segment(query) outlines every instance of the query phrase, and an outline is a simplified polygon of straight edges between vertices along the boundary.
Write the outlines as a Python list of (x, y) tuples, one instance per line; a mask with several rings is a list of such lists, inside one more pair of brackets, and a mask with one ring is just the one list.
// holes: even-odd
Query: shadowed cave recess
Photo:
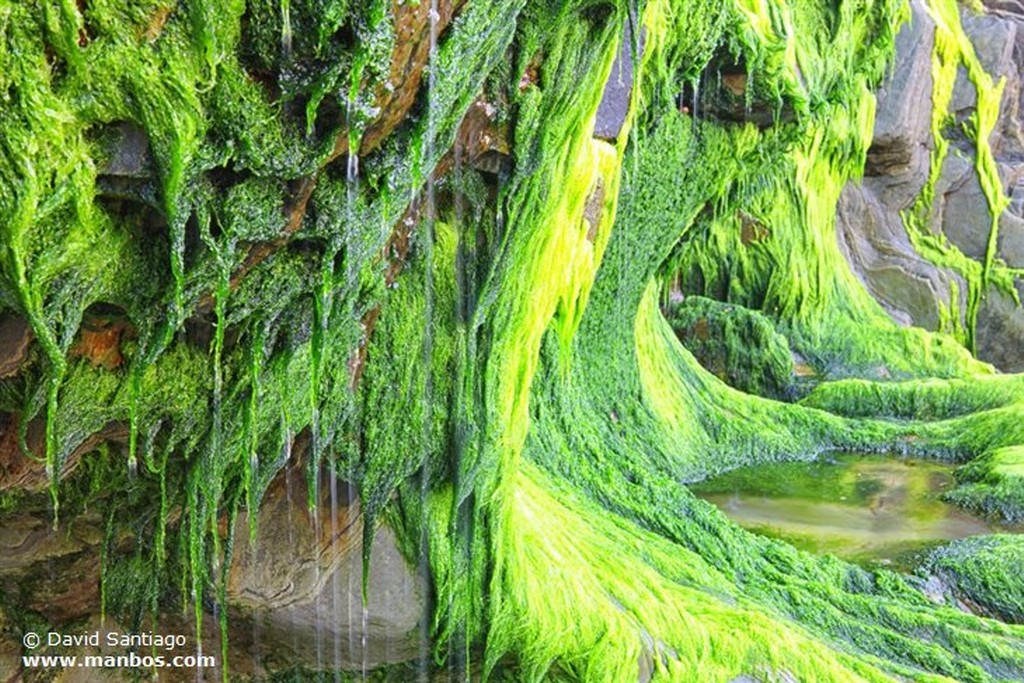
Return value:
[[(857, 452), (957, 465), (947, 501), (1010, 529), (1024, 521), (1024, 341), (1019, 282), (1024, 272), (1024, 146), (1019, 125), (1024, 8), (1014, 0), (974, 4), (935, 0), (0, 0), (0, 681), (78, 681), (80, 670), (23, 668), (26, 632), (176, 631), (219, 659), (209, 670), (159, 671), (159, 680), (832, 681), (1024, 681), (1024, 540), (1010, 533), (972, 537), (933, 550), (906, 573), (860, 566), (743, 530), (686, 486), (733, 469)], [(157, 672), (116, 670), (125, 681)]]

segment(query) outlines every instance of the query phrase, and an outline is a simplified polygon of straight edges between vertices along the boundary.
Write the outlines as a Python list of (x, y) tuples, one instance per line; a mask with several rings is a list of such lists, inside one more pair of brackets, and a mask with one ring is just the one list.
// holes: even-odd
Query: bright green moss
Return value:
[(942, 420), (1009, 406), (1021, 400), (1024, 387), (1020, 376), (987, 375), (958, 380), (935, 380), (882, 383), (860, 380), (847, 380), (822, 384), (801, 402), (805, 405), (852, 417), (878, 416), (909, 420)]
[(947, 495), (949, 499), (966, 508), (1016, 524), (1024, 522), (1024, 448), (1015, 445), (994, 449), (958, 470), (957, 477), (960, 485)]
[[(94, 431), (112, 420), (129, 424), (128, 452), (112, 451), (128, 468), (138, 468), (152, 499), (160, 500), (156, 547), (146, 547), (158, 583), (164, 583), (164, 527), (169, 507), (181, 506), (182, 587), (198, 608), (209, 586), (209, 567), (218, 552), (218, 519), (244, 502), (256, 506), (295, 436), (315, 422), (317, 454), (348, 450), (342, 438), (355, 413), (348, 366), (362, 333), (359, 322), (381, 290), (380, 254), (391, 228), (389, 190), (405, 198), (418, 188), (407, 164), (409, 140), (368, 163), (367, 184), (352, 186), (323, 172), (299, 232), (303, 241), (258, 264), (236, 288), (230, 283), (253, 243), (277, 239), (285, 227), (293, 180), (317, 174), (335, 142), (329, 134), (341, 121), (305, 136), (305, 115), (288, 104), (323, 82), (287, 81), (285, 97), (276, 101), (242, 43), (259, 50), (265, 17), (258, 4), (185, 2), (96, 2), (83, 4), (7, 3), (0, 6), (3, 66), (2, 144), (3, 304), (29, 319), (47, 361), (5, 392), (25, 424), (46, 407), (48, 469), (52, 471)], [(430, 103), (436, 115), (428, 136), (419, 138), (431, 167), (452, 142), (459, 118), (510, 40), (515, 21), (498, 21), (483, 35), (467, 14), (439, 47), (438, 58), (459, 64), (463, 77)], [(127, 367), (109, 372), (66, 360), (83, 315), (93, 303), (125, 309), (129, 332), (122, 342)], [(106, 171), (105, 130), (124, 120), (144, 130), (150, 144), (152, 176), (132, 181), (131, 199), (110, 201), (96, 177)], [(347, 16), (345, 3), (294, 4), (289, 21), (304, 28), (315, 17), (317, 41), (295, 40), (287, 57), (304, 64), (322, 64), (347, 48), (339, 33)], [(375, 43), (366, 80), (386, 75), (391, 42)], [(365, 26), (375, 29), (390, 25), (390, 14), (376, 8)], [(487, 14), (490, 7), (476, 2), (473, 12)]]

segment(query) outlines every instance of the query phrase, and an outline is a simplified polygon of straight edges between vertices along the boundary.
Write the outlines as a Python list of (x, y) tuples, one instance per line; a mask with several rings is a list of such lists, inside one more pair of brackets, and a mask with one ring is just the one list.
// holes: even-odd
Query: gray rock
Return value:
[(998, 250), (998, 255), (1010, 267), (1024, 269), (1024, 219), (1012, 213), (1004, 213), (1000, 219)]
[[(892, 176), (899, 173), (926, 169), (931, 145), (930, 127), (931, 109), (920, 105), (929, 101), (932, 89), (931, 64), (935, 25), (920, 1), (911, 2), (912, 18), (900, 31), (896, 39), (897, 50), (892, 76), (877, 92), (878, 103), (873, 143), (868, 153), (866, 172), (868, 176)], [(907, 197), (914, 197), (920, 188), (919, 184), (917, 189), (908, 191)]]
[[(1009, 296), (992, 287), (984, 296), (979, 308), (977, 332), (977, 353), (979, 357), (991, 362), (1005, 372), (1024, 372), (1024, 310)], [(1024, 285), (1018, 282), (1018, 296), (1024, 297)]]
[[(966, 284), (958, 273), (934, 265), (914, 251), (900, 215), (914, 204), (928, 175), (932, 143), (930, 102), (932, 85), (931, 66), (934, 26), (921, 0), (911, 0), (912, 19), (899, 33), (893, 74), (879, 91), (875, 133), (862, 184), (847, 186), (837, 208), (837, 229), (840, 246), (860, 280), (897, 322), (936, 330), (942, 319), (942, 309), (950, 305), (953, 288), (960, 292), (959, 322), (965, 323)], [(1015, 268), (1024, 265), (1024, 151), (1020, 122), (1021, 68), (1024, 63), (1024, 26), (1019, 7), (1024, 0), (997, 0), (989, 4), (999, 7), (989, 17), (962, 11), (963, 24), (983, 65), (994, 77), (1007, 79), (998, 126), (991, 139), (1004, 187), (1011, 197), (1010, 207), (999, 219), (998, 257)], [(967, 256), (980, 262), (986, 258), (992, 223), (989, 207), (977, 177), (973, 144), (961, 135), (946, 158), (937, 181), (927, 227), (934, 234), (941, 233)], [(1021, 313), (1010, 297), (992, 291), (985, 296), (979, 311), (977, 355), (1005, 370), (1023, 369), (1020, 349), (1024, 344)], [(967, 78), (959, 78), (951, 107), (961, 120), (971, 114), (977, 98), (974, 86)]]
[(634, 78), (634, 49), (643, 54), (645, 33), (641, 31), (637, 47), (633, 45), (633, 35), (630, 23), (627, 21), (618, 53), (612, 67), (596, 116), (594, 137), (614, 142), (622, 130), (629, 110)]
[(898, 323), (909, 325), (913, 324), (935, 330), (940, 322), (940, 307), (949, 303), (954, 282), (962, 293), (967, 287), (960, 277), (949, 270), (938, 268), (919, 255), (910, 243), (897, 210), (884, 204), (870, 188), (850, 185), (844, 189), (839, 202), (837, 221), (839, 242), (855, 272), (869, 291)]
[[(943, 193), (940, 222), (941, 230), (951, 242), (967, 256), (980, 261), (985, 259), (991, 230), (992, 222), (988, 201), (983, 192), (977, 175), (970, 164), (954, 153), (947, 158), (947, 163), (943, 167), (943, 179), (947, 169), (952, 169), (954, 177), (950, 179), (947, 188)], [(967, 172), (963, 172), (962, 164), (967, 164)], [(941, 188), (937, 187), (937, 197)]]
[(1024, 217), (1024, 175), (1013, 184), (1009, 191), (1010, 203), (1006, 211), (1011, 214), (1015, 215), (1019, 217)]
[(121, 123), (111, 128), (105, 138), (105, 143), (107, 162), (100, 170), (100, 175), (138, 179), (154, 177), (154, 165), (148, 136), (143, 129), (129, 123)]
[(982, 0), (983, 4), (991, 13), (1008, 18), (1017, 18), (1024, 21), (1024, 0)]
[(920, 584), (919, 588), (924, 595), (932, 602), (938, 604), (944, 604), (949, 590), (949, 588), (943, 580), (935, 574), (930, 575)]
[(1006, 76), (1007, 80), (1001, 105), (1001, 114), (999, 126), (1001, 140), (997, 140), (996, 150), (998, 154), (1020, 158), (1024, 155), (1024, 128), (1022, 124), (1021, 113), (1024, 109), (1024, 87), (1022, 87), (1021, 75), (1024, 71), (1024, 0), (983, 0), (989, 15), (1008, 22), (1016, 29), (1016, 39), (1013, 51), (1012, 63), (1007, 71), (999, 70), (997, 74)]
[[(947, 197), (957, 192), (976, 175), (973, 150), (962, 151), (953, 148), (943, 161), (943, 165), (935, 184), (934, 193), (934, 200), (930, 211), (929, 222), (929, 228), (932, 233), (937, 234), (941, 233), (943, 218)], [(973, 180), (977, 185), (977, 178)]]
[[(961, 19), (965, 33), (972, 43), (981, 64), (993, 79), (1006, 78), (1008, 87), (1003, 94), (1008, 97), (1017, 97), (1019, 77), (1014, 59), (1014, 50), (1017, 37), (1017, 22), (992, 15), (979, 15), (968, 12), (963, 12)], [(954, 112), (960, 112), (974, 108), (977, 100), (976, 87), (970, 82), (965, 69), (961, 66), (955, 84), (950, 109)]]

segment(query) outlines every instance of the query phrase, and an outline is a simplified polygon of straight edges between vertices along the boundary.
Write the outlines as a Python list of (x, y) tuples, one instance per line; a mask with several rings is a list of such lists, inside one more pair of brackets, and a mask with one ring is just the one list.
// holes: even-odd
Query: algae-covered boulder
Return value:
[(786, 337), (777, 332), (772, 322), (760, 312), (698, 296), (690, 296), (681, 302), (670, 306), (665, 315), (682, 343), (698, 360), (704, 368), (731, 386), (747, 393), (782, 399), (792, 398), (794, 393), (794, 362)]
[(966, 538), (935, 549), (921, 566), (924, 571), (939, 578), (951, 596), (973, 611), (1014, 624), (1024, 624), (1024, 535), (996, 535)]
[(960, 485), (946, 495), (947, 499), (965, 508), (1011, 523), (1024, 523), (1024, 448), (1008, 447), (988, 453), (960, 468), (955, 475)]

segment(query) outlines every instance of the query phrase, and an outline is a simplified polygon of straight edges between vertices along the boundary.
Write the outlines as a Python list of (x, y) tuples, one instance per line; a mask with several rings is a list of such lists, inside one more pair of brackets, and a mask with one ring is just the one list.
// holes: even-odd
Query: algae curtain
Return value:
[[(987, 303), (1003, 296), (1015, 316), (1023, 270), (1002, 253), (1009, 198), (991, 137), (1008, 109), (1007, 79), (991, 75), (961, 23), (987, 8), (938, 0), (0, 0), (0, 527), (7, 559), (0, 560), (0, 673), (32, 680), (76, 680), (74, 668), (31, 669), (29, 633), (69, 632), (90, 620), (151, 632), (167, 620), (221, 658), (214, 669), (171, 674), (141, 667), (134, 674), (213, 680), (799, 681), (1024, 680), (1024, 543), (1008, 533), (933, 558), (959, 577), (957, 596), (926, 591), (925, 574), (859, 566), (742, 529), (687, 487), (724, 471), (851, 450), (959, 464), (951, 502), (1009, 524), (1024, 520), (1024, 379), (984, 361)], [(865, 281), (837, 234), (837, 205), (863, 175), (876, 132), (876, 92), (894, 72), (898, 34), (928, 25), (919, 184), (894, 217), (916, 259), (952, 274), (930, 329), (898, 318)], [(967, 159), (982, 202), (982, 250), (974, 257), (931, 226), (947, 158)], [(313, 654), (276, 657), (253, 641), (276, 611), (292, 615), (273, 624), (314, 634)], [(339, 565), (339, 546), (356, 560), (345, 590), (320, 599)], [(411, 611), (412, 650), (388, 630), (388, 611)], [(393, 598), (398, 573), (414, 585), (412, 605)], [(987, 11), (1019, 18), (1021, 6), (993, 1)], [(311, 613), (286, 596), (303, 584)], [(299, 535), (312, 544), (311, 559), (290, 547)], [(974, 96), (957, 116), (956, 87)]]

